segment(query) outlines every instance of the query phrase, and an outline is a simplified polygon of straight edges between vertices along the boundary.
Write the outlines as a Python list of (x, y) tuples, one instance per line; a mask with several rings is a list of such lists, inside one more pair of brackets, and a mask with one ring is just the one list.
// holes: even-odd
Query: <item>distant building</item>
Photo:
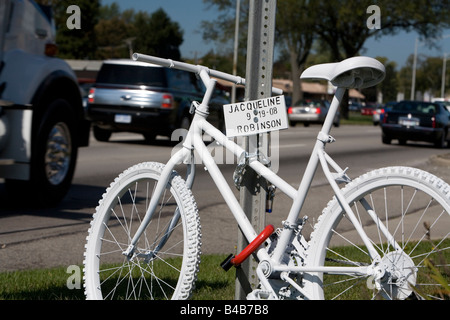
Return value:
[(94, 82), (101, 67), (104, 61), (98, 60), (73, 60), (67, 59), (66, 61), (75, 73), (80, 83)]
[[(328, 86), (317, 82), (308, 82), (302, 81), (301, 84), (302, 90), (304, 94), (304, 99), (322, 99), (331, 100), (334, 94), (335, 88), (330, 83)], [(284, 79), (273, 79), (273, 86), (283, 90), (285, 95), (292, 95), (293, 89), (292, 84), (292, 80)], [(360, 100), (364, 100), (365, 96), (360, 92), (354, 89), (349, 89), (349, 97), (353, 99)]]

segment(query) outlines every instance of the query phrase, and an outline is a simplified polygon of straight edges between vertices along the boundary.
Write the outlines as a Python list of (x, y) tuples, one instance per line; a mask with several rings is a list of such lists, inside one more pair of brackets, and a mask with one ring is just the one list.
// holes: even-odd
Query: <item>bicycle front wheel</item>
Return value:
[(136, 165), (123, 172), (110, 186), (99, 203), (93, 218), (87, 239), (84, 264), (85, 293), (88, 299), (187, 299), (192, 292), (198, 271), (201, 237), (198, 211), (194, 198), (182, 178), (174, 171), (160, 199), (150, 222), (135, 247), (134, 253), (131, 257), (124, 255), (146, 212), (155, 187), (164, 168), (162, 164), (149, 162)]
[(380, 258), (374, 263), (355, 228), (336, 199), (332, 200), (324, 210), (312, 234), (306, 262), (309, 267), (320, 266), (357, 267), (374, 265), (378, 271), (377, 276), (363, 276), (357, 273), (342, 272), (316, 273), (305, 275), (305, 284), (313, 299), (435, 299), (448, 298), (450, 294), (444, 290), (449, 278), (450, 244), (449, 234), (450, 228), (450, 187), (442, 180), (421, 170), (403, 167), (391, 167), (373, 171), (362, 176), (350, 183), (342, 190), (347, 202), (375, 248)]

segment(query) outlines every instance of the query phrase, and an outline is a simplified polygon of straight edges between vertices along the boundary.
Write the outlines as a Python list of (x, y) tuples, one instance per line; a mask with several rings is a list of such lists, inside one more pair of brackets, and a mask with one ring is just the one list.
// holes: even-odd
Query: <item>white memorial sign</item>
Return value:
[(241, 102), (237, 103), (224, 105), (224, 114), (226, 129), (226, 133), (227, 137), (243, 136), (247, 136), (279, 130), (286, 129), (288, 128), (288, 121), (284, 96), (277, 96), (258, 100)]

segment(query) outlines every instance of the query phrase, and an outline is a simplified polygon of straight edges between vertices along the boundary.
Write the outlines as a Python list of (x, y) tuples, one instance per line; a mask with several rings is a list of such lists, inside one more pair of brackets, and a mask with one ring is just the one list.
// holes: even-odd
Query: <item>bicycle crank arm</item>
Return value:
[(233, 266), (237, 267), (241, 265), (261, 244), (274, 232), (274, 225), (269, 225), (240, 253), (236, 256), (231, 254), (221, 263), (221, 267), (226, 271), (227, 271)]

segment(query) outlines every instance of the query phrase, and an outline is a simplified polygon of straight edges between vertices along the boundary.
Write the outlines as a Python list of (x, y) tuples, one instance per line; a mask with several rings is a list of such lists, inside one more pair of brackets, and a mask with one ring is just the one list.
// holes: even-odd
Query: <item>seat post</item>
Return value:
[(323, 125), (321, 131), (322, 134), (326, 134), (328, 136), (331, 130), (334, 120), (336, 114), (343, 99), (344, 94), (347, 89), (345, 88), (338, 87), (336, 91), (329, 109)]

